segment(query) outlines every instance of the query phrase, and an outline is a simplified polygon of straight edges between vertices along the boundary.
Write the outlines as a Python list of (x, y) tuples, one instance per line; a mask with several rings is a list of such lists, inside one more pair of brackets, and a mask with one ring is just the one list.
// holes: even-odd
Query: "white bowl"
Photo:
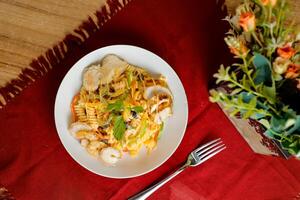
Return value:
[[(114, 178), (128, 178), (142, 175), (151, 171), (163, 164), (175, 151), (179, 145), (184, 135), (187, 123), (188, 113), (188, 108), (186, 95), (182, 83), (175, 72), (162, 58), (147, 50), (138, 47), (126, 45), (114, 45), (98, 49), (88, 54), (79, 60), (68, 72), (64, 78), (58, 90), (55, 102), (55, 107), (54, 111), (56, 128), (61, 141), (67, 151), (75, 161), (88, 170), (102, 176)], [(116, 54), (130, 63), (144, 68), (151, 72), (161, 74), (165, 76), (174, 98), (173, 109), (173, 115), (166, 121), (163, 132), (157, 147), (149, 156), (143, 148), (137, 157), (133, 158), (126, 154), (122, 158), (114, 167), (106, 166), (99, 160), (89, 155), (84, 148), (80, 146), (79, 142), (69, 134), (68, 129), (71, 119), (70, 104), (74, 95), (78, 92), (82, 84), (82, 73), (85, 67), (98, 62), (107, 54)]]

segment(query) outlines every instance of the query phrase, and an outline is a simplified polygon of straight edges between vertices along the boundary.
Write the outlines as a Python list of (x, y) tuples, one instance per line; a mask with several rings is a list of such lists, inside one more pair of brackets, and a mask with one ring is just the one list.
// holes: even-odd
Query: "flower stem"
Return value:
[(258, 38), (255, 32), (253, 31), (252, 30), (251, 34), (255, 40), (259, 45), (260, 47), (264, 47), (263, 46), (261, 42)]
[(242, 56), (243, 61), (245, 70), (248, 77), (251, 83), (255, 90), (256, 90), (256, 86), (250, 74), (249, 73), (248, 66), (245, 56)]
[(270, 4), (268, 7), (268, 21), (271, 22), (272, 12), (272, 7)]
[(282, 17), (283, 7), (283, 3), (281, 3), (279, 12), (278, 17), (276, 21), (277, 23), (275, 32), (277, 35), (278, 37), (279, 35), (280, 29)]

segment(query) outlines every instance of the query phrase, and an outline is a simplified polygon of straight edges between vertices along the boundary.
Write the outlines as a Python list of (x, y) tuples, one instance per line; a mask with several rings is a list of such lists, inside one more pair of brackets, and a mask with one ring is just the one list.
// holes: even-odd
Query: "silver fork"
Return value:
[(220, 152), (226, 148), (225, 144), (224, 144), (220, 138), (216, 139), (203, 145), (196, 149), (190, 153), (185, 164), (177, 170), (167, 177), (162, 180), (156, 184), (143, 191), (132, 197), (128, 199), (130, 200), (144, 200), (161, 187), (166, 183), (179, 174), (184, 170), (189, 167), (194, 167), (199, 165)]

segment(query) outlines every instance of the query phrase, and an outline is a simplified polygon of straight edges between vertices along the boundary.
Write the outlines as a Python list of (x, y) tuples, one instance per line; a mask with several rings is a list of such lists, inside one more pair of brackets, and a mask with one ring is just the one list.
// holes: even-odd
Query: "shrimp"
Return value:
[(121, 153), (117, 149), (110, 147), (106, 147), (108, 148), (103, 148), (100, 153), (100, 157), (105, 163), (109, 165), (113, 165), (117, 163), (121, 157)]
[(93, 128), (86, 123), (80, 122), (74, 122), (76, 123), (72, 123), (69, 128), (69, 132), (75, 137), (76, 137), (76, 133), (80, 131), (91, 131), (92, 129)]

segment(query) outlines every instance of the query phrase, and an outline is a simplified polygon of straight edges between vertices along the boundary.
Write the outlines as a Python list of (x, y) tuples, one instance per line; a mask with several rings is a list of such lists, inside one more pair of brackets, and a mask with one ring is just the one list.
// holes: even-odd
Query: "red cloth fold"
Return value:
[[(264, 156), (253, 153), (246, 143), (222, 112), (217, 105), (208, 102), (208, 83), (216, 69), (229, 55), (223, 41), (224, 32), (228, 29), (221, 20), (226, 15), (214, 1), (146, 0), (135, 0), (116, 15), (80, 47), (75, 47), (62, 62), (44, 77), (34, 83), (26, 89), (12, 102), (0, 111), (0, 126), (1, 130), (0, 147), (0, 182), (18, 199), (125, 199), (142, 190), (174, 170), (184, 162), (188, 153), (200, 144), (220, 136), (227, 146), (226, 150), (197, 168), (188, 169), (151, 196), (149, 199), (292, 199), (300, 193), (300, 161)], [(80, 57), (93, 50), (110, 44), (133, 44), (150, 50), (164, 58), (176, 71), (183, 83), (188, 97), (189, 109), (189, 121), (187, 131), (181, 144), (172, 157), (159, 168), (145, 175), (135, 178), (121, 180), (105, 178), (94, 174), (86, 170), (74, 161), (68, 154), (62, 145), (55, 130), (53, 113), (55, 96), (59, 85), (66, 72)]]

